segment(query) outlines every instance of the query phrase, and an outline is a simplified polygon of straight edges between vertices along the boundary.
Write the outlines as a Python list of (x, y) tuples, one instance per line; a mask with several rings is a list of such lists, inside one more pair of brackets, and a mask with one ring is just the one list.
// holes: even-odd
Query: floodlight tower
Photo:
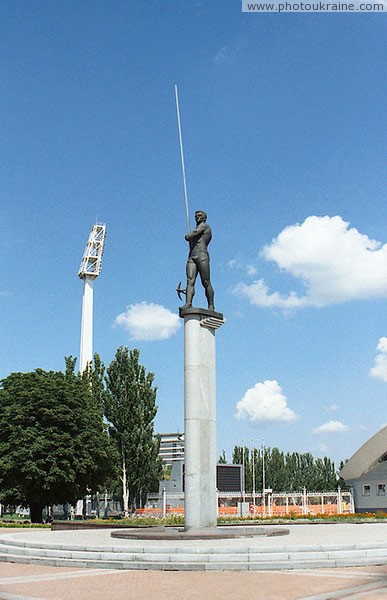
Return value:
[(105, 237), (106, 237), (106, 224), (95, 224), (91, 230), (83, 256), (78, 275), (84, 282), (82, 310), (81, 337), (80, 348), (80, 372), (84, 371), (93, 358), (92, 348), (93, 326), (93, 282), (97, 278), (101, 271)]

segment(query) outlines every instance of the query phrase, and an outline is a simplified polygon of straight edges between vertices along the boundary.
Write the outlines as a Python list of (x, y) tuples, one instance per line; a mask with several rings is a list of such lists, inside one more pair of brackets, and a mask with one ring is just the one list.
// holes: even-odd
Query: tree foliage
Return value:
[(226, 450), (222, 450), (222, 452), (219, 457), (218, 462), (220, 464), (226, 464), (227, 462), (225, 451)]
[(114, 449), (110, 442), (102, 417), (102, 412), (91, 391), (89, 377), (74, 374), (75, 360), (70, 357), (66, 359), (66, 373), (40, 370), (26, 373), (12, 373), (1, 382), (0, 395), (0, 501), (9, 504), (29, 506), (32, 522), (41, 522), (43, 507), (54, 504), (73, 503), (86, 494), (94, 492), (111, 477), (114, 466)]
[[(248, 493), (253, 490), (254, 482), (256, 491), (262, 490), (263, 487), (270, 488), (275, 492), (298, 492), (305, 487), (308, 491), (315, 492), (333, 491), (340, 483), (336, 473), (334, 463), (327, 457), (315, 459), (311, 453), (302, 453), (294, 452), (285, 454), (277, 448), (258, 448), (251, 449), (240, 446), (235, 446), (231, 460), (235, 464), (244, 464), (245, 480), (245, 489)], [(255, 480), (253, 482), (253, 471)]]
[(116, 444), (120, 457), (120, 463), (124, 510), (127, 514), (129, 510), (129, 504), (133, 505), (135, 498), (150, 489), (161, 477), (162, 471), (161, 462), (158, 456), (159, 442), (154, 436), (153, 422), (157, 412), (156, 399), (157, 388), (153, 385), (154, 379), (154, 374), (146, 371), (139, 361), (140, 352), (135, 348), (129, 352), (128, 348), (120, 347), (117, 351), (114, 359), (107, 369), (106, 382), (106, 392), (104, 396), (104, 408), (105, 416), (110, 425), (109, 431)]

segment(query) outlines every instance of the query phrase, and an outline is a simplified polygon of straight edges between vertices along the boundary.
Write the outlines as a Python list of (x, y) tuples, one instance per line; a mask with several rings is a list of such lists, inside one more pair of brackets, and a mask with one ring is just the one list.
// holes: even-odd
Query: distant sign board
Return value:
[(217, 464), (217, 488), (219, 492), (242, 492), (242, 465), (239, 464), (235, 465), (221, 464)]
[[(241, 493), (243, 489), (243, 478), (242, 465), (238, 464), (217, 464), (217, 474), (216, 478), (217, 482), (217, 490), (220, 492), (234, 492)], [(183, 491), (185, 491), (185, 463), (182, 466), (182, 483)]]

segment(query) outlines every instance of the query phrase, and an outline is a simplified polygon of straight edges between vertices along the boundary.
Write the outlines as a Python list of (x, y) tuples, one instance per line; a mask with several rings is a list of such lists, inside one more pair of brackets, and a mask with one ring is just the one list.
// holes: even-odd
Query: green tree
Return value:
[(346, 460), (341, 460), (337, 474), (337, 485), (344, 491), (349, 491), (351, 488), (351, 486), (347, 484), (345, 480), (340, 476), (341, 471), (349, 459), (344, 459)]
[[(244, 464), (245, 480), (245, 488), (247, 492), (263, 490), (263, 475), (265, 471), (265, 487), (273, 489), (273, 492), (300, 492), (304, 487), (311, 491), (321, 492), (335, 490), (340, 483), (335, 472), (334, 464), (328, 457), (314, 459), (311, 453), (300, 453), (296, 452), (284, 454), (276, 448), (250, 449), (235, 445), (231, 461), (235, 464)], [(253, 476), (253, 465), (254, 467), (254, 479)]]
[(223, 450), (219, 457), (218, 462), (220, 464), (227, 464), (227, 460), (225, 452), (225, 450)]
[(120, 466), (122, 487), (123, 505), (125, 515), (129, 515), (129, 504), (133, 505), (137, 497), (153, 487), (160, 480), (162, 473), (161, 461), (158, 456), (159, 448), (159, 440), (154, 438), (154, 419), (157, 413), (156, 398), (157, 388), (153, 385), (154, 377), (153, 373), (147, 373), (144, 367), (139, 364), (139, 351), (135, 349), (129, 352), (128, 348), (119, 347), (114, 358), (107, 370), (106, 383), (106, 393), (104, 398), (105, 416), (109, 423), (111, 436), (115, 440), (120, 457)]
[(309, 488), (312, 491), (316, 490), (319, 491), (330, 491), (336, 488), (338, 484), (338, 479), (336, 473), (334, 463), (327, 457), (322, 458), (324, 459), (319, 458), (315, 460), (315, 475), (314, 486)]
[(275, 446), (273, 449), (267, 448), (265, 450), (265, 487), (273, 489), (274, 492), (280, 492), (286, 490), (286, 472), (285, 461), (283, 452), (279, 451)]
[(245, 446), (235, 446), (233, 451), (232, 458), (232, 464), (240, 464), (243, 466), (244, 480), (244, 488), (246, 492), (252, 490), (252, 463), (250, 459), (250, 449)]
[[(108, 426), (104, 417), (104, 401), (106, 392), (105, 387), (105, 366), (97, 352), (93, 357), (93, 362), (89, 364), (81, 376), (87, 381), (91, 394), (91, 401), (94, 409), (104, 423), (106, 431), (108, 432)], [(111, 475), (98, 490), (92, 498), (92, 503), (95, 502), (96, 515), (99, 516), (99, 493), (109, 490), (114, 491), (117, 486), (117, 482), (119, 458), (115, 444), (108, 434), (110, 446), (112, 453), (112, 463), (113, 467), (111, 471)], [(86, 503), (84, 498), (83, 509), (84, 518), (86, 518)]]
[(32, 522), (42, 522), (43, 507), (55, 504), (74, 503), (83, 496), (94, 491), (108, 479), (114, 464), (114, 450), (110, 443), (100, 412), (96, 408), (87, 379), (74, 373), (75, 360), (70, 357), (66, 359), (66, 373), (40, 370), (26, 373), (13, 373), (1, 381), (0, 396), (0, 501), (9, 504), (29, 506)]

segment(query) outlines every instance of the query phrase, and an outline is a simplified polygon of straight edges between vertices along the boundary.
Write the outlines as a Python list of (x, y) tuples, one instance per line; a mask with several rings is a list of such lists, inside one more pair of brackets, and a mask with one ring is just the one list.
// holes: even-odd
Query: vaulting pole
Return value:
[(190, 233), (190, 225), (189, 214), (188, 199), (186, 179), (185, 167), (183, 145), (182, 134), (179, 103), (178, 88), (175, 83), (175, 94), (176, 108), (178, 128), (179, 136), (180, 152), (182, 172), (183, 178), (184, 194), (186, 214), (187, 233)]

